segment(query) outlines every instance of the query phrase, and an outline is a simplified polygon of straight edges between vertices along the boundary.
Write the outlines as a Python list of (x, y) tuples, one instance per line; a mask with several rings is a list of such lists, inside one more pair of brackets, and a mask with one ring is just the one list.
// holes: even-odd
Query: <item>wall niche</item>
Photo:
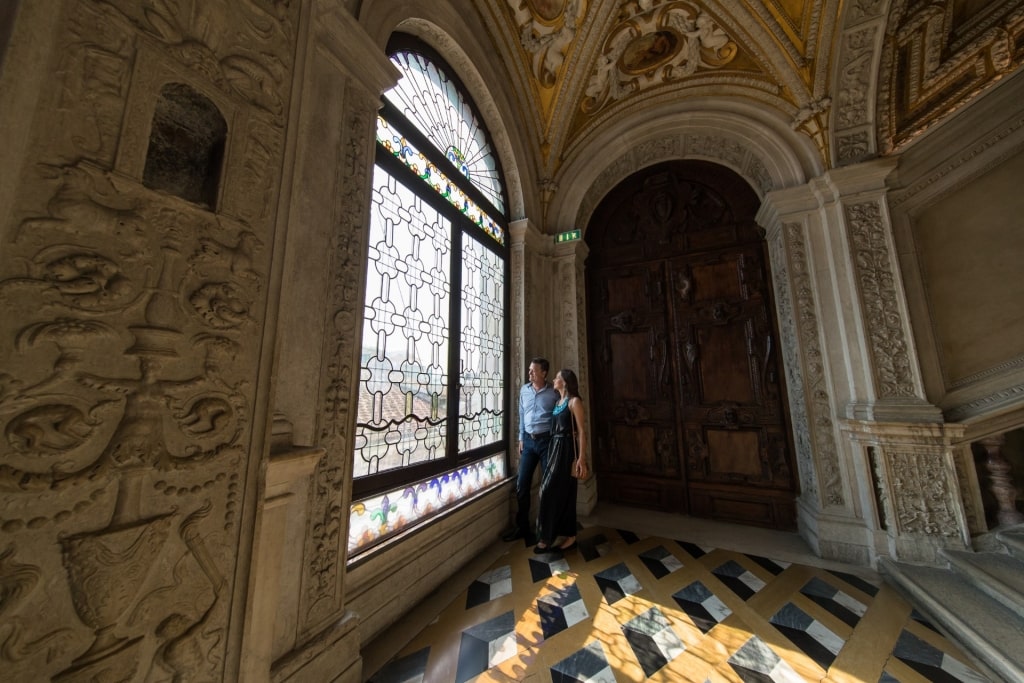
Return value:
[(169, 83), (162, 88), (154, 112), (143, 176), (143, 184), (150, 189), (166, 192), (211, 210), (216, 207), (227, 135), (226, 121), (214, 103), (187, 85), (179, 83)]

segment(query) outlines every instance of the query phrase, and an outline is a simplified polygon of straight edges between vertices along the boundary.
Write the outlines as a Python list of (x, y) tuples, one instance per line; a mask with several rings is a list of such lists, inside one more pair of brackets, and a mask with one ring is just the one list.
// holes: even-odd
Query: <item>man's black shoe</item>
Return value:
[(506, 532), (501, 537), (503, 541), (508, 542), (525, 537), (525, 535), (521, 529), (516, 527)]

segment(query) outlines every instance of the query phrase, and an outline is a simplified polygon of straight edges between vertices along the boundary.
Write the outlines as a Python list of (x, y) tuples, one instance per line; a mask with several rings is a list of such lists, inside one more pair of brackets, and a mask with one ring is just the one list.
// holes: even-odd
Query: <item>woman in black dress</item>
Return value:
[(552, 384), (561, 396), (552, 413), (552, 423), (546, 469), (543, 473), (540, 489), (537, 529), (538, 543), (535, 549), (536, 553), (567, 551), (576, 548), (576, 519), (577, 479), (584, 479), (590, 476), (586, 458), (583, 405), (579, 393), (578, 379), (573, 371), (564, 368), (558, 372)]

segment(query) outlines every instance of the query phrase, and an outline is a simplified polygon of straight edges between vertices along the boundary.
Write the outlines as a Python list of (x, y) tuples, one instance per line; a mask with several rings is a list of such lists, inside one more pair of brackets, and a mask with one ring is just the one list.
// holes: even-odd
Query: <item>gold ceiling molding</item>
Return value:
[(938, 121), (964, 106), (967, 102), (1024, 63), (1024, 0), (993, 2), (980, 7), (956, 0), (927, 3), (904, 1), (895, 3), (890, 11), (882, 57), (878, 125), (879, 150), (883, 153), (898, 151)]
[(826, 160), (829, 155), (828, 121), (831, 107), (829, 61), (839, 14), (840, 0), (474, 0), (493, 19), (496, 37), (504, 33), (503, 42), (518, 54), (515, 71), (529, 96), (520, 103), (540, 125), (537, 143), (541, 156), (540, 176), (553, 177), (571, 153), (594, 132), (620, 117), (633, 117), (646, 106), (673, 100), (715, 97), (746, 100), (769, 106), (789, 121), (792, 129), (809, 136)]
[(557, 81), (570, 46), (575, 38), (580, 20), (586, 10), (585, 0), (507, 0), (517, 29), (522, 47), (529, 56), (532, 74), (543, 88), (552, 88)]
[(701, 69), (716, 69), (726, 66), (735, 59), (739, 51), (738, 46), (709, 14), (689, 2), (671, 2), (655, 6), (654, 0), (641, 0), (624, 7), (618, 22), (607, 35), (595, 65), (587, 79), (581, 110), (587, 114), (594, 113), (609, 103), (617, 101), (629, 95), (691, 76)]

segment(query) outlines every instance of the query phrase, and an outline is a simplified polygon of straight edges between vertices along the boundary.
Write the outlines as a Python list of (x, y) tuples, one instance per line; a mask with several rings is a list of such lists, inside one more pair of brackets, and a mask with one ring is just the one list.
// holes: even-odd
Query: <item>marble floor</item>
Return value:
[(406, 645), (378, 665), (373, 651), (364, 654), (364, 666), (372, 683), (459, 683), (496, 681), (624, 683), (628, 681), (764, 682), (801, 681), (986, 681), (966, 656), (869, 569), (826, 562), (814, 556), (797, 535), (649, 512), (604, 506), (582, 521), (577, 550), (539, 555), (521, 541), (500, 544), (434, 602), (426, 602), (406, 625), (393, 628), (390, 641), (400, 638)]

